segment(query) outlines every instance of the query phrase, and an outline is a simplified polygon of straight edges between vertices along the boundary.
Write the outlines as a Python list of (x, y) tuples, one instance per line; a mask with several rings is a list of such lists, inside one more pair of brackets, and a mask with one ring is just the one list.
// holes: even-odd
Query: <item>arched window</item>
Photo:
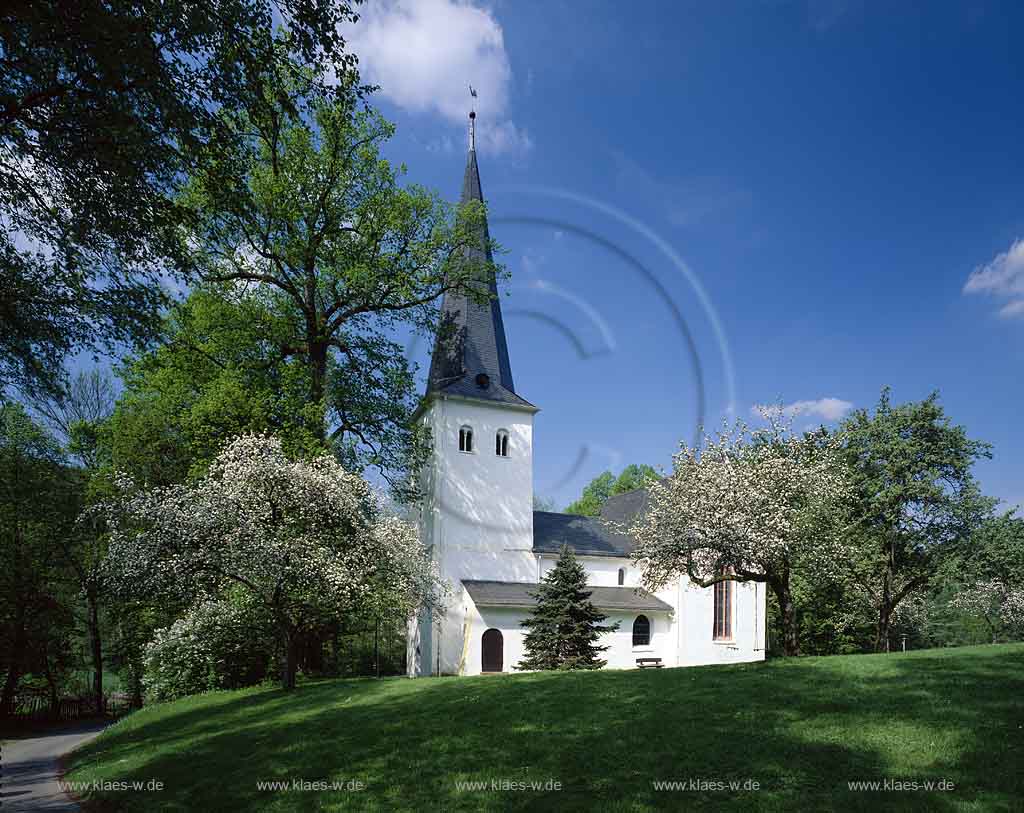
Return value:
[(508, 441), (509, 437), (507, 431), (502, 429), (496, 433), (496, 456), (507, 457), (508, 455)]
[(625, 577), (625, 568), (620, 568), (618, 571), (618, 585), (624, 585)]
[(634, 647), (639, 646), (646, 646), (650, 645), (651, 627), (649, 619), (644, 615), (638, 615), (633, 624), (632, 635), (632, 642)]
[(473, 451), (473, 431), (471, 427), (467, 426), (462, 426), (459, 431), (459, 451), (470, 453)]
[(734, 598), (734, 581), (728, 580), (714, 583), (714, 617), (713, 640), (732, 640), (733, 636), (732, 625)]

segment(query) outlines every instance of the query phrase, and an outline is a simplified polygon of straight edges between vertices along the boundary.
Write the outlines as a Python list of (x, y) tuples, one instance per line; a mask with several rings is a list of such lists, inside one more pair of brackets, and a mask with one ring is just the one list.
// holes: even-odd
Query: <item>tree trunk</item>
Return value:
[(50, 716), (54, 719), (58, 719), (60, 715), (60, 700), (59, 691), (50, 664), (49, 652), (45, 648), (43, 654), (44, 662), (45, 678), (47, 683), (50, 707)]
[(876, 632), (875, 647), (876, 652), (889, 652), (889, 640), (891, 617), (893, 607), (892, 592), (895, 575), (895, 566), (896, 546), (895, 539), (891, 538), (887, 553), (886, 568), (883, 579), (882, 593)]
[(4, 685), (2, 699), (0, 699), (0, 717), (13, 717), (16, 691), (22, 674), (22, 658), (27, 646), (27, 634), (25, 628), (25, 612), (24, 605), (19, 602), (17, 608), (15, 619), (15, 632), (10, 662)]
[(0, 717), (9, 718), (13, 716), (15, 694), (20, 678), (20, 665), (16, 662), (12, 662), (8, 669), (3, 689), (2, 699), (0, 699)]
[[(310, 382), (310, 402), (321, 410), (317, 426), (313, 428), (315, 435), (322, 444), (326, 441), (326, 407), (325, 403), (328, 351), (328, 345), (316, 335), (308, 335), (308, 342)], [(318, 332), (314, 326), (314, 334)]]
[(296, 686), (296, 682), (300, 641), (298, 633), (289, 629), (285, 634), (284, 647), (284, 656), (282, 660), (282, 688), (289, 691), (293, 690)]
[(92, 689), (96, 713), (104, 714), (102, 643), (99, 622), (99, 613), (97, 597), (93, 591), (89, 591), (87, 597), (89, 614), (88, 619), (88, 627), (93, 673)]
[(795, 603), (788, 582), (782, 581), (773, 581), (771, 585), (779, 604), (781, 618), (783, 651), (786, 656), (800, 656), (799, 631), (797, 621)]

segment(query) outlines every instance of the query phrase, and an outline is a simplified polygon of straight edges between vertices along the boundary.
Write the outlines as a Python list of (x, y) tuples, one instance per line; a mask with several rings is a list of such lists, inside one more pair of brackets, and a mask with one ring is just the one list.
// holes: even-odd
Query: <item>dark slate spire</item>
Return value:
[[(532, 407), (528, 402), (516, 395), (496, 283), (492, 275), (488, 280), (479, 282), (489, 290), (490, 300), (485, 302), (476, 301), (465, 295), (446, 294), (442, 303), (440, 326), (433, 353), (426, 395), (444, 394)], [(475, 148), (475, 113), (470, 113), (470, 146), (462, 187), (461, 202), (483, 201), (482, 191)], [(486, 248), (467, 249), (466, 256), (473, 261), (493, 263), (486, 219), (482, 228), (481, 242)]]

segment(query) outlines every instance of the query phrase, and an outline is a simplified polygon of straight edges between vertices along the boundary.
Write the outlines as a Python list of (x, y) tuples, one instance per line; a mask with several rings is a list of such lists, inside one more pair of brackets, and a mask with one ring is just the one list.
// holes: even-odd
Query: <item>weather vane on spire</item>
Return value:
[[(471, 110), (469, 114), (470, 122), (470, 131), (469, 135), (470, 139), (470, 150), (475, 151), (475, 119), (476, 115), (475, 108), (475, 103), (471, 103)], [(476, 91), (470, 83), (469, 88), (471, 97), (475, 100), (478, 95)]]

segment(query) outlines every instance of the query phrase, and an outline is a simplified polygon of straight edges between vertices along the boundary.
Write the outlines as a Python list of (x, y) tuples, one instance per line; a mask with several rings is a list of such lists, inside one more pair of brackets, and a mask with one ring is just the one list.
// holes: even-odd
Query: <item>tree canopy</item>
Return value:
[(111, 3), (12, 0), (0, 10), (0, 216), (0, 290), (0, 384), (32, 389), (55, 387), (64, 355), (73, 350), (148, 339), (166, 302), (165, 273), (176, 271), (172, 230), (187, 214), (173, 197), (182, 180), (198, 167), (219, 160), (234, 138), (222, 113), (250, 105), (259, 88), (258, 76), (268, 70), (300, 74), (324, 94), (353, 92), (355, 57), (345, 52), (339, 24), (356, 19), (350, 0), (230, 0)]
[(601, 507), (609, 497), (644, 487), (658, 479), (659, 475), (653, 467), (645, 464), (630, 464), (624, 468), (617, 478), (610, 471), (606, 471), (594, 478), (583, 490), (581, 497), (566, 508), (566, 513), (588, 516), (596, 516), (600, 514)]

